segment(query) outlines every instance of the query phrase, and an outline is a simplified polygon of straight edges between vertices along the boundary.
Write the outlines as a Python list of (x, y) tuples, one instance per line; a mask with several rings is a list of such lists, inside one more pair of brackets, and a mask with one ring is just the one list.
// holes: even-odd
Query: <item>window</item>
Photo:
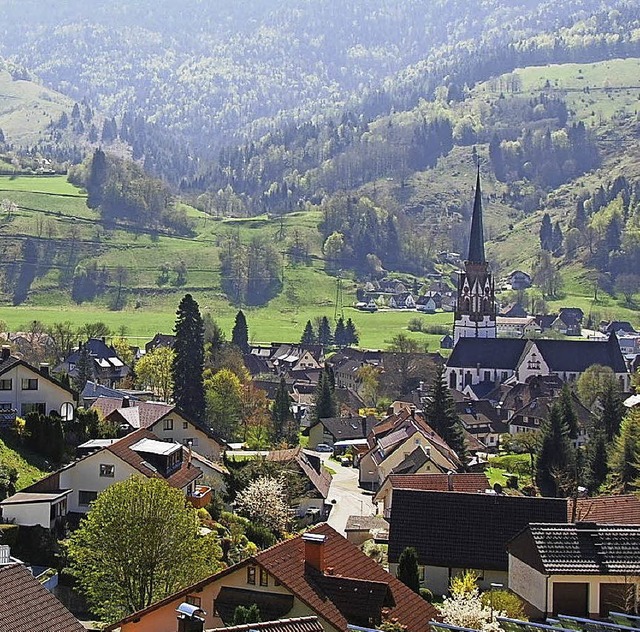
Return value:
[(268, 586), (268, 574), (266, 570), (262, 568), (260, 570), (260, 586)]
[(21, 381), (21, 386), (22, 390), (38, 390), (38, 379), (23, 378)]
[(115, 466), (112, 464), (100, 464), (100, 477), (109, 477), (113, 478), (115, 473)]
[(1, 379), (0, 382), (0, 390), (3, 391), (8, 391), (12, 390), (12, 379)]
[(97, 492), (89, 491), (83, 491), (81, 489), (78, 493), (78, 504), (81, 506), (87, 506), (97, 498)]
[(247, 584), (255, 585), (256, 581), (256, 567), (254, 566), (249, 566), (247, 569)]
[(188, 429), (188, 422), (183, 422), (182, 425), (183, 430), (186, 429)]
[(196, 596), (188, 595), (186, 598), (186, 603), (201, 608), (201, 598)]
[(10, 403), (0, 403), (0, 411), (11, 411), (12, 409), (12, 404)]
[(198, 439), (194, 437), (187, 437), (189, 438), (185, 438), (183, 442), (185, 446), (189, 446), (190, 443), (192, 447), (197, 447), (198, 445)]
[(173, 419), (169, 418), (163, 420), (163, 430), (165, 431), (169, 431), (173, 430)]
[(23, 417), (30, 413), (35, 412), (44, 415), (46, 414), (46, 403), (42, 402), (43, 403), (26, 403), (21, 405), (21, 416)]

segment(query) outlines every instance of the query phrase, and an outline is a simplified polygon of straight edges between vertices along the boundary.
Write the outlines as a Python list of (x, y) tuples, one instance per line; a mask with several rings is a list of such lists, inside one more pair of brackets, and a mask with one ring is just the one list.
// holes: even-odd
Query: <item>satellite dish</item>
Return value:
[(74, 405), (70, 402), (66, 402), (61, 405), (60, 410), (60, 415), (63, 421), (72, 421), (74, 418)]

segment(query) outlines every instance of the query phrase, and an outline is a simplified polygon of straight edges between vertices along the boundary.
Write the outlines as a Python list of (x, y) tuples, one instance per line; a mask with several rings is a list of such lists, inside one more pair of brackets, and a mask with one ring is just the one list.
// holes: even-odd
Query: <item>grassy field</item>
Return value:
[(15, 468), (18, 472), (18, 479), (16, 485), (18, 490), (22, 489), (32, 484), (43, 477), (46, 473), (45, 465), (41, 458), (31, 454), (23, 449), (17, 450), (5, 441), (0, 438), (0, 463)]

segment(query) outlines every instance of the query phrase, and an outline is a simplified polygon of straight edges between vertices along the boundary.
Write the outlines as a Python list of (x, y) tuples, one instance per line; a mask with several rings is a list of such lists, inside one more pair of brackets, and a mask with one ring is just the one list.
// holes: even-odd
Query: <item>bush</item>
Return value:
[(259, 549), (263, 550), (277, 543), (277, 538), (268, 528), (263, 525), (255, 523), (249, 523), (246, 529), (245, 534), (248, 540), (254, 543)]
[(433, 595), (432, 591), (427, 588), (420, 588), (420, 589), (419, 593), (422, 598), (429, 603), (431, 603), (433, 599)]
[(506, 617), (521, 620), (529, 620), (525, 612), (524, 603), (517, 595), (510, 591), (505, 589), (497, 589), (483, 592), (481, 596), (481, 601), (483, 605), (491, 607), (495, 611), (500, 611), (504, 612)]
[(424, 331), (424, 321), (420, 318), (414, 317), (409, 320), (407, 326), (408, 330), (414, 332), (420, 332)]

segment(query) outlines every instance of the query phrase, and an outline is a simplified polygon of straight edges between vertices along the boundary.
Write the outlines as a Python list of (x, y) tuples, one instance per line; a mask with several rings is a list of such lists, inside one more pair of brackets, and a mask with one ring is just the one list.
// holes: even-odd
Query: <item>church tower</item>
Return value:
[(456, 307), (454, 325), (454, 343), (463, 337), (486, 338), (496, 338), (496, 311), (494, 282), (485, 257), (482, 214), (482, 206), (480, 180), (480, 173), (478, 169), (470, 235), (468, 256), (465, 262), (465, 270), (459, 275)]

